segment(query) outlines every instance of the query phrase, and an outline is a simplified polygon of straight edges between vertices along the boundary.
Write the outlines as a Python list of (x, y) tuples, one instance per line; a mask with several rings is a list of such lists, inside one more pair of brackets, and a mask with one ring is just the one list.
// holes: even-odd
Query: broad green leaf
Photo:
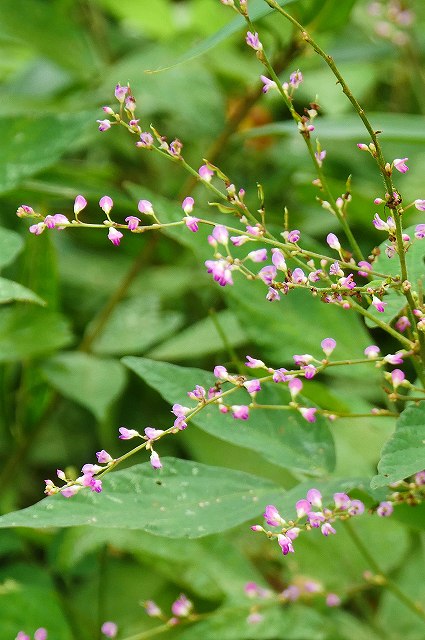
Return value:
[[(167, 70), (185, 62), (192, 60), (202, 55), (215, 47), (224, 41), (230, 36), (246, 28), (246, 22), (240, 15), (234, 20), (214, 34), (192, 48), (179, 58), (177, 62), (166, 67), (158, 69), (157, 72)], [(256, 21), (274, 11), (262, 0), (251, 0), (249, 8), (250, 17), (252, 21)], [(298, 0), (280, 0), (279, 4), (283, 7)]]
[(48, 353), (68, 345), (73, 340), (69, 325), (63, 316), (55, 312), (31, 306), (31, 308), (19, 306), (0, 309), (0, 362), (14, 361), (37, 356)]
[(0, 268), (3, 268), (13, 262), (17, 255), (21, 252), (24, 243), (20, 235), (13, 231), (0, 227)]
[(29, 289), (16, 282), (0, 277), (0, 305), (14, 301), (30, 302), (44, 306), (46, 303), (39, 296)]
[(91, 411), (100, 422), (106, 418), (111, 405), (121, 393), (125, 384), (125, 372), (121, 364), (115, 360), (98, 358), (92, 355), (79, 352), (70, 352), (57, 354), (42, 364), (41, 369), (44, 376), (51, 385), (63, 395), (79, 403)]
[[(376, 130), (382, 131), (380, 137), (384, 141), (395, 142), (423, 143), (425, 139), (423, 123), (423, 116), (412, 114), (370, 112), (368, 117)], [(364, 138), (366, 131), (362, 122), (356, 114), (348, 113), (349, 114), (319, 117), (315, 122), (315, 132), (324, 145), (325, 140), (358, 140)], [(245, 131), (241, 135), (249, 138), (272, 135), (281, 136), (299, 136), (299, 132), (295, 124), (291, 121), (285, 121), (268, 124)]]
[(408, 477), (415, 473), (425, 469), (425, 401), (409, 406), (401, 413), (394, 433), (384, 446), (381, 454), (381, 458), (378, 464), (378, 475), (371, 480), (371, 487), (376, 488), (384, 486)]
[[(412, 283), (413, 290), (417, 290), (418, 285), (418, 281), (424, 281), (425, 277), (425, 266), (424, 262), (425, 254), (425, 241), (415, 238), (415, 225), (405, 229), (403, 232), (410, 236), (412, 244), (406, 254), (406, 264), (409, 281)], [(383, 312), (378, 312), (372, 304), (367, 311), (385, 322), (391, 322), (401, 311), (407, 304), (406, 298), (402, 294), (395, 291), (391, 291), (382, 299), (388, 303)], [(385, 249), (388, 243), (388, 239), (379, 245), (380, 254), (374, 264), (374, 269), (378, 272), (394, 276), (401, 275), (400, 263), (396, 255), (390, 260), (385, 253)], [(366, 318), (366, 325), (373, 327), (374, 323), (370, 320)]]
[(218, 640), (253, 640), (273, 640), (277, 638), (285, 638), (285, 640), (304, 640), (311, 637), (320, 640), (325, 637), (324, 622), (319, 613), (313, 609), (297, 604), (292, 604), (284, 608), (277, 603), (261, 610), (262, 619), (254, 625), (247, 620), (252, 604), (247, 600), (245, 606), (229, 607), (224, 606), (202, 621), (183, 631), (179, 638), (183, 640)]
[(32, 116), (4, 117), (0, 119), (0, 136), (4, 150), (0, 158), (0, 193), (10, 190), (15, 187), (26, 178), (54, 164), (86, 132), (93, 128), (93, 123), (96, 118), (96, 114), (89, 112), (79, 112)]
[(7, 566), (3, 566), (0, 570), (0, 593), (1, 633), (3, 638), (15, 638), (19, 630), (26, 630), (32, 634), (38, 628), (42, 627), (47, 628), (50, 637), (56, 640), (69, 640), (73, 637), (67, 621), (54, 584), (47, 571), (42, 571), (36, 563), (17, 563)]
[(160, 297), (152, 292), (138, 297), (131, 298), (120, 303), (114, 310), (99, 336), (93, 343), (93, 352), (104, 355), (120, 355), (142, 353), (152, 346), (171, 335), (180, 327), (183, 321), (182, 315), (177, 312), (163, 312), (160, 308)]
[[(251, 411), (248, 421), (234, 420), (230, 414), (221, 414), (215, 405), (208, 405), (196, 417), (193, 422), (200, 428), (221, 439), (255, 451), (265, 459), (281, 467), (298, 470), (316, 475), (321, 475), (333, 469), (335, 464), (334, 445), (326, 420), (319, 415), (315, 424), (308, 423), (297, 410), (269, 411), (261, 409)], [(214, 385), (215, 379), (212, 374), (198, 369), (185, 368), (170, 364), (136, 357), (125, 357), (122, 362), (140, 376), (147, 384), (155, 389), (171, 404), (178, 403), (187, 404), (187, 392), (191, 390), (198, 384), (207, 389)], [(262, 390), (257, 396), (257, 403), (269, 405), (288, 405), (291, 396), (285, 387), (275, 384), (264, 385)], [(228, 398), (229, 404), (243, 404), (249, 402), (249, 395), (241, 391)]]
[(246, 343), (248, 339), (244, 330), (239, 322), (231, 311), (226, 310), (216, 314), (214, 320), (210, 317), (201, 320), (190, 327), (171, 337), (147, 354), (151, 358), (165, 361), (184, 360), (219, 352), (226, 350), (226, 346), (217, 330), (215, 320), (225, 334), (227, 343), (234, 347), (238, 347)]
[[(386, 630), (391, 638), (407, 638), (411, 640), (422, 640), (424, 636), (425, 621), (418, 617), (396, 597), (389, 590), (384, 589), (377, 614), (378, 623)], [(409, 556), (405, 557), (403, 564), (397, 576), (397, 585), (412, 602), (421, 604), (425, 603), (425, 585), (422, 579), (425, 569), (425, 561), (423, 544), (415, 544), (411, 550)]]
[(276, 500), (285, 491), (271, 482), (249, 474), (220, 467), (211, 467), (194, 462), (164, 457), (162, 470), (153, 470), (149, 462), (137, 465), (123, 471), (117, 471), (105, 477), (103, 493), (98, 494), (83, 490), (71, 499), (66, 499), (59, 495), (48, 497), (31, 507), (0, 517), (0, 527), (29, 527), (36, 528), (86, 525), (124, 529), (140, 529), (159, 536), (174, 538), (198, 538), (214, 533), (224, 531), (259, 515), (265, 505)]

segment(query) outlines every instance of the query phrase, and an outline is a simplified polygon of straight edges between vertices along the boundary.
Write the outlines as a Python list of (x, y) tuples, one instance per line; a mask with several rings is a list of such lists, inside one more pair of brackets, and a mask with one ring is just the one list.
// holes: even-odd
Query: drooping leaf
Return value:
[[(297, 410), (268, 411), (264, 409), (252, 410), (247, 422), (233, 419), (230, 414), (221, 414), (216, 406), (209, 405), (196, 416), (194, 422), (197, 426), (218, 438), (255, 451), (267, 460), (284, 468), (300, 470), (315, 475), (319, 475), (333, 469), (335, 462), (334, 445), (326, 420), (319, 415), (315, 424), (308, 423)], [(214, 385), (215, 379), (212, 374), (198, 369), (185, 368), (170, 364), (136, 357), (123, 358), (123, 363), (134, 371), (169, 402), (187, 404), (187, 392), (191, 390), (198, 384), (207, 389)], [(264, 385), (261, 392), (257, 397), (257, 402), (268, 405), (288, 405), (291, 396), (285, 387), (275, 384)], [(248, 394), (241, 392), (238, 400), (228, 398), (230, 404), (245, 404), (250, 401)]]
[(226, 530), (259, 515), (265, 504), (275, 501), (285, 490), (271, 482), (249, 474), (220, 467), (211, 467), (194, 462), (164, 457), (162, 470), (153, 470), (150, 463), (144, 463), (125, 470), (112, 473), (104, 478), (104, 491), (99, 494), (84, 490), (69, 500), (59, 495), (48, 497), (31, 507), (0, 517), (0, 527), (64, 527), (82, 525), (127, 529), (140, 529), (159, 536), (178, 538), (182, 537), (195, 538)]
[(16, 282), (4, 278), (0, 278), (0, 304), (5, 304), (14, 301), (20, 301), (38, 304), (43, 306), (46, 304), (45, 301), (32, 291), (26, 287)]
[(61, 314), (34, 306), (30, 308), (21, 306), (0, 309), (0, 362), (14, 361), (41, 355), (66, 346), (73, 340), (69, 324)]
[(0, 227), (0, 268), (2, 268), (13, 262), (13, 261), (23, 248), (23, 241), (20, 235), (13, 231)]
[(425, 446), (424, 442), (425, 422), (425, 402), (421, 402), (417, 405), (411, 405), (402, 412), (397, 422), (396, 429), (394, 433), (384, 446), (381, 454), (381, 458), (378, 464), (378, 470), (379, 474), (372, 479), (371, 488), (378, 488), (406, 478), (420, 471), (425, 469)]
[(120, 363), (112, 359), (103, 359), (87, 354), (79, 352), (69, 352), (55, 355), (43, 363), (41, 369), (44, 376), (53, 387), (62, 394), (89, 409), (100, 422), (105, 419), (111, 405), (122, 392), (125, 382), (125, 371)]
[(87, 112), (73, 113), (51, 114), (47, 115), (6, 117), (0, 119), (0, 136), (4, 151), (0, 157), (0, 193), (7, 191), (18, 185), (23, 180), (52, 165), (87, 131), (93, 127), (93, 122), (97, 117), (95, 113)]

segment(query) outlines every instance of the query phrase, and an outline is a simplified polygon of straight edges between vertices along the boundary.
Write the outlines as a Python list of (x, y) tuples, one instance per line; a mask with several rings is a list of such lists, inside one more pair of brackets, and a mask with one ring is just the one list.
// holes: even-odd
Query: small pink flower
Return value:
[(357, 499), (353, 499), (348, 509), (348, 513), (352, 516), (360, 515), (364, 513), (365, 509), (365, 506), (363, 502)]
[(265, 76), (260, 74), (260, 78), (263, 84), (262, 92), (266, 94), (269, 90), (274, 89), (278, 88), (277, 87), (276, 83)]
[(302, 381), (298, 378), (293, 378), (289, 381), (288, 386), (288, 388), (290, 392), (292, 399), (293, 400), (294, 400), (303, 387), (303, 385)]
[(113, 459), (107, 451), (103, 450), (100, 451), (95, 454), (100, 465), (101, 464), (102, 464), (111, 462)]
[(143, 603), (146, 612), (148, 616), (153, 617), (160, 617), (162, 616), (162, 612), (161, 610), (155, 602), (151, 600), (148, 600)]
[(321, 166), (322, 168), (323, 161), (326, 157), (327, 152), (325, 151), (327, 150), (321, 150), (320, 152), (318, 151), (315, 152), (315, 157), (320, 168)]
[(245, 366), (249, 367), (250, 368), (265, 368), (265, 365), (263, 361), (258, 359), (253, 358), (247, 354), (246, 359)]
[(119, 246), (121, 239), (123, 235), (120, 231), (113, 227), (109, 227), (108, 235), (108, 239), (116, 246)]
[(305, 284), (307, 281), (307, 276), (306, 278), (304, 271), (300, 268), (298, 267), (293, 270), (292, 275), (292, 282), (296, 284)]
[(403, 364), (403, 354), (399, 352), (395, 353), (397, 354), (388, 354), (384, 357), (384, 361), (390, 364), (394, 365)]
[(299, 69), (296, 71), (290, 74), (290, 83), (293, 87), (296, 90), (303, 81), (303, 76)]
[(96, 120), (97, 123), (99, 123), (98, 131), (102, 132), (106, 131), (111, 128), (111, 121), (107, 119), (102, 119), (104, 120)]
[(394, 389), (398, 389), (396, 388), (403, 383), (405, 379), (405, 375), (403, 371), (399, 369), (394, 369), (391, 373), (392, 382)]
[(45, 230), (46, 226), (44, 223), (41, 222), (30, 226), (29, 228), (29, 232), (35, 235), (39, 235)]
[(139, 224), (141, 221), (138, 217), (134, 216), (129, 216), (125, 218), (125, 222), (127, 222), (128, 228), (129, 230), (133, 231), (137, 229)]
[(161, 430), (155, 429), (151, 427), (146, 427), (144, 430), (145, 436), (148, 440), (152, 440), (152, 441), (157, 439), (164, 434), (164, 430)]
[(198, 170), (198, 173), (201, 179), (206, 182), (210, 182), (212, 178), (214, 175), (214, 171), (212, 170), (205, 164), (206, 165), (202, 165)]
[(283, 254), (278, 248), (272, 248), (271, 253), (272, 251), (272, 260), (273, 264), (276, 268), (277, 269), (286, 272), (287, 270), (287, 266), (284, 255)]
[(312, 407), (306, 408), (301, 407), (299, 410), (304, 419), (310, 423), (314, 423), (316, 420), (316, 416), (317, 408)]
[(311, 489), (307, 491), (307, 500), (314, 506), (321, 509), (322, 507), (322, 496), (320, 491), (314, 488)]
[(336, 346), (336, 341), (332, 338), (326, 338), (321, 342), (321, 346), (327, 358), (331, 355)]
[(215, 377), (222, 380), (227, 380), (228, 378), (228, 374), (227, 370), (224, 366), (220, 365), (215, 366), (215, 367), (213, 372)]
[(357, 143), (357, 147), (361, 150), (365, 151), (369, 151), (369, 147), (366, 144), (362, 143)]
[(329, 607), (336, 607), (340, 605), (341, 603), (341, 599), (337, 595), (333, 593), (329, 593), (326, 598), (326, 605)]
[(348, 495), (344, 493), (338, 492), (340, 493), (335, 493), (333, 497), (334, 498), (335, 508), (339, 510), (346, 510), (350, 505), (351, 501)]
[(122, 86), (118, 83), (115, 88), (115, 96), (117, 100), (121, 103), (123, 103), (125, 99), (125, 97), (130, 87), (126, 86)]
[(99, 205), (102, 210), (108, 215), (113, 207), (113, 199), (108, 196), (103, 196), (99, 201)]
[(287, 555), (289, 553), (294, 553), (294, 550), (291, 539), (287, 536), (283, 534), (279, 534), (277, 537), (278, 543), (281, 548), (283, 555)]
[(48, 636), (47, 630), (44, 628), (38, 628), (34, 633), (34, 640), (47, 640)]
[(199, 228), (199, 218), (192, 216), (184, 216), (183, 220), (188, 229), (193, 232), (197, 232)]
[(74, 214), (77, 215), (87, 206), (87, 202), (85, 198), (81, 195), (77, 195), (75, 199), (74, 206)]
[(267, 524), (271, 526), (282, 526), (285, 524), (285, 520), (281, 516), (277, 509), (274, 505), (267, 505), (264, 512), (263, 516)]
[(364, 351), (364, 354), (370, 359), (374, 359), (378, 357), (380, 352), (380, 348), (378, 346), (374, 345), (369, 345), (371, 346), (366, 347)]
[(118, 630), (117, 624), (113, 622), (109, 621), (108, 621), (102, 624), (101, 631), (106, 637), (111, 638), (115, 638), (117, 634)]
[(242, 235), (238, 236), (234, 236), (230, 237), (230, 240), (234, 246), (241, 246), (250, 240), (248, 236)]
[(258, 276), (266, 285), (271, 286), (277, 274), (276, 266), (272, 265), (267, 265), (261, 269), (258, 273)]
[(316, 374), (317, 370), (315, 366), (311, 364), (307, 365), (308, 366), (303, 367), (303, 370), (305, 378), (309, 380), (313, 378)]
[(405, 162), (409, 159), (406, 157), (401, 159), (397, 158), (393, 161), (393, 165), (396, 170), (402, 173), (406, 173), (407, 172), (409, 168)]
[(152, 203), (150, 201), (142, 199), (138, 203), (138, 208), (139, 212), (143, 214), (152, 215), (154, 212)]
[(376, 308), (378, 312), (383, 313), (385, 310), (385, 306), (389, 303), (380, 300), (379, 298), (374, 295), (372, 297), (372, 305)]
[(120, 427), (119, 430), (120, 436), (119, 434), (119, 439), (127, 440), (136, 437), (140, 436), (139, 432), (135, 430), (131, 429), (128, 429), (124, 427)]
[(267, 249), (263, 248), (261, 249), (255, 250), (248, 253), (247, 258), (253, 261), (254, 262), (262, 262), (266, 260), (267, 260)]
[(279, 291), (272, 287), (269, 287), (268, 291), (266, 295), (266, 299), (271, 302), (280, 300), (280, 296)]
[(297, 243), (300, 239), (300, 231), (297, 229), (290, 231), (287, 235), (287, 241), (291, 243)]
[(329, 522), (325, 522), (321, 527), (321, 531), (323, 535), (327, 536), (330, 534), (336, 534), (336, 531)]
[(336, 235), (330, 232), (327, 236), (326, 240), (329, 247), (335, 250), (340, 251), (341, 247), (340, 243)]
[(70, 485), (72, 486), (67, 486), (60, 490), (60, 492), (65, 498), (69, 498), (72, 497), (81, 490), (82, 486), (74, 485)]
[(228, 231), (226, 227), (222, 225), (216, 225), (213, 229), (212, 234), (213, 238), (220, 244), (226, 245), (228, 241), (229, 235)]
[(189, 215), (193, 210), (194, 204), (194, 199), (191, 197), (187, 197), (183, 200), (182, 204), (182, 208), (185, 213), (185, 214)]
[(425, 238), (425, 224), (418, 224), (415, 228), (415, 236), (417, 239), (421, 239)]
[(256, 51), (260, 51), (264, 48), (263, 47), (259, 39), (258, 33), (257, 32), (253, 33), (249, 31), (248, 30), (246, 37), (246, 43), (252, 48)]
[(154, 469), (158, 469), (162, 468), (162, 464), (159, 456), (156, 452), (152, 450), (150, 457), (150, 461), (151, 465)]
[(393, 512), (393, 507), (392, 503), (388, 501), (383, 501), (385, 502), (381, 502), (376, 511), (378, 516), (383, 517), (389, 517)]
[(234, 419), (248, 420), (249, 416), (249, 410), (248, 406), (242, 405), (233, 405), (231, 408), (232, 414)]
[(247, 390), (249, 394), (254, 394), (259, 391), (261, 391), (261, 387), (260, 382), (258, 379), (253, 379), (243, 383), (243, 385)]
[(297, 501), (297, 502), (295, 506), (297, 514), (297, 518), (302, 518), (308, 514), (311, 510), (311, 505), (309, 501), (305, 499), (304, 499)]
[(421, 199), (418, 199), (414, 201), (414, 206), (420, 211), (425, 211), (425, 200)]
[(358, 266), (362, 268), (362, 270), (359, 270), (358, 273), (359, 275), (364, 277), (368, 277), (369, 272), (372, 268), (371, 264), (365, 261), (360, 261), (358, 264)]
[(141, 147), (150, 149), (153, 145), (154, 141), (153, 136), (148, 132), (144, 132), (140, 134), (140, 140), (136, 144), (137, 147)]
[(19, 206), (16, 212), (16, 215), (21, 218), (27, 216), (34, 215), (35, 212), (34, 212), (33, 208), (27, 205), (22, 205), (20, 206)]
[(179, 598), (172, 604), (171, 608), (172, 614), (178, 617), (187, 617), (192, 609), (193, 608), (193, 604), (184, 594), (180, 594)]

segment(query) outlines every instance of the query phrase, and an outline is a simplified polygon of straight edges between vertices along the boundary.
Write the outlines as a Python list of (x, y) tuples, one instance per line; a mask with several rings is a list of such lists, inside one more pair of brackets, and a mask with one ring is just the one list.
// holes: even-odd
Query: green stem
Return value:
[(357, 311), (366, 318), (367, 318), (390, 335), (399, 341), (406, 349), (411, 350), (415, 349), (415, 344), (394, 329), (387, 323), (374, 316), (374, 315), (350, 298), (349, 301), (351, 307)]
[(355, 545), (370, 567), (380, 580), (380, 584), (392, 592), (394, 596), (408, 608), (425, 623), (425, 612), (421, 605), (413, 600), (405, 593), (397, 585), (379, 566), (359, 535), (357, 533), (351, 522), (348, 520), (344, 522), (347, 531)]

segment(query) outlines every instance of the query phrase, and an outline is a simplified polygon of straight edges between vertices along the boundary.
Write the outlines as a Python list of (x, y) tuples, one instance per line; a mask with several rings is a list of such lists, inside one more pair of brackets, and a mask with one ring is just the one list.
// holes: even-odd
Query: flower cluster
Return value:
[[(42, 627), (40, 627), (35, 631), (33, 636), (34, 640), (47, 640), (48, 636), (48, 633), (46, 629)], [(28, 635), (23, 631), (19, 631), (16, 636), (15, 640), (31, 640), (30, 636)]]
[(260, 525), (252, 525), (251, 530), (258, 532), (264, 532), (270, 540), (275, 537), (284, 555), (294, 552), (293, 542), (299, 535), (303, 531), (320, 528), (322, 534), (327, 537), (332, 534), (336, 534), (336, 530), (332, 525), (337, 520), (343, 520), (362, 514), (365, 508), (362, 501), (355, 499), (351, 499), (346, 493), (335, 493), (333, 497), (334, 505), (323, 508), (321, 492), (313, 487), (307, 493), (306, 498), (298, 501), (295, 506), (297, 516), (295, 519), (286, 521), (280, 514), (277, 508), (273, 505), (268, 505), (265, 510), (264, 517), (269, 526), (281, 528), (279, 533), (266, 530)]
[(194, 620), (196, 616), (193, 612), (193, 603), (187, 598), (185, 594), (181, 593), (177, 599), (171, 604), (171, 616), (165, 615), (157, 604), (152, 600), (148, 600), (143, 603), (145, 611), (148, 616), (162, 620), (169, 626), (175, 626), (184, 620), (190, 621)]

